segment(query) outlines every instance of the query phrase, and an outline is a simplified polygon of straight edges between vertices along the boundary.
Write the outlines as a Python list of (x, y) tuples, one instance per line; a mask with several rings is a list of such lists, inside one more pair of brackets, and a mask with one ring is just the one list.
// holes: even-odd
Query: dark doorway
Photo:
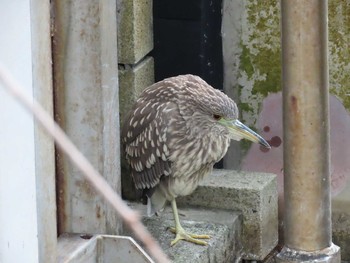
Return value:
[(222, 89), (223, 81), (223, 66), (222, 51), (221, 28), (222, 12), (221, 14), (222, 0), (153, 0), (154, 24), (154, 49), (151, 53), (155, 60), (155, 80), (158, 81), (167, 77), (190, 73), (200, 76), (215, 88)]

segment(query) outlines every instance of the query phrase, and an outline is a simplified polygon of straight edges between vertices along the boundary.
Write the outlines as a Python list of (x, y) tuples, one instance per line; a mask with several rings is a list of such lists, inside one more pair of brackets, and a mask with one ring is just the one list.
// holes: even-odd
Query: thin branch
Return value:
[(30, 111), (37, 120), (49, 134), (53, 137), (57, 144), (80, 170), (93, 187), (112, 205), (122, 218), (133, 231), (137, 237), (141, 240), (148, 250), (151, 255), (159, 262), (170, 262), (158, 244), (142, 223), (141, 223), (139, 214), (128, 207), (118, 194), (114, 192), (114, 191), (103, 177), (89, 162), (70, 140), (64, 132), (47, 112), (34, 100), (33, 100), (23, 93), (21, 87), (2, 65), (0, 65), (0, 81), (5, 89), (29, 111)]

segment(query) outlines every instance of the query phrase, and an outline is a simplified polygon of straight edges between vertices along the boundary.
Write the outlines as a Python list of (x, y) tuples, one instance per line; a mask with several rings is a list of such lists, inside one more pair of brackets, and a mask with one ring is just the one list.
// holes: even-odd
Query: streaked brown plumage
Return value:
[[(185, 233), (178, 220), (175, 198), (192, 193), (201, 179), (212, 171), (213, 165), (225, 155), (231, 139), (238, 140), (245, 137), (268, 147), (267, 142), (237, 120), (238, 116), (238, 110), (235, 102), (223, 93), (213, 88), (198, 76), (188, 75), (182, 75), (163, 80), (145, 89), (131, 109), (124, 123), (122, 134), (122, 141), (125, 150), (126, 158), (131, 168), (131, 175), (135, 183), (136, 188), (146, 190), (147, 194), (151, 201), (152, 210), (156, 212), (164, 207), (167, 200), (171, 201), (175, 217), (177, 237), (171, 244), (175, 244), (178, 240), (183, 239), (200, 244), (206, 244), (206, 242), (200, 241)], [(209, 238), (205, 235), (200, 236), (196, 235), (195, 238)]]

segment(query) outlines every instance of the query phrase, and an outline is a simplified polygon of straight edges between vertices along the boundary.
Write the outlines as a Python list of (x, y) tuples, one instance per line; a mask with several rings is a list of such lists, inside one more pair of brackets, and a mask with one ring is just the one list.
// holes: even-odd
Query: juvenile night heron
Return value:
[(226, 153), (231, 139), (238, 140), (245, 138), (269, 148), (269, 144), (261, 137), (238, 120), (238, 110), (235, 102), (223, 93), (213, 88), (198, 76), (188, 75), (183, 75), (169, 78), (154, 84), (143, 91), (126, 118), (122, 132), (122, 140), (127, 160), (131, 168), (131, 175), (137, 189), (143, 189), (148, 199), (148, 205), (152, 212), (156, 212), (164, 208), (167, 200), (171, 202), (176, 227), (171, 230), (177, 235), (171, 243), (173, 245), (182, 239), (201, 245), (207, 245), (205, 241), (199, 240), (211, 238), (207, 235), (195, 235), (186, 233), (180, 223), (175, 199), (179, 196), (188, 195), (194, 191), (201, 179), (211, 173), (214, 164), (220, 160)]

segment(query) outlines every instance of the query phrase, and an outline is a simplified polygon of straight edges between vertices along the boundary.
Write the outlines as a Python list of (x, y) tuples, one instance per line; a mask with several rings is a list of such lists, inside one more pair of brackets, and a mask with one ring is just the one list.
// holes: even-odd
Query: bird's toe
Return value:
[(168, 229), (177, 236), (175, 238), (173, 241), (172, 240), (170, 245), (172, 246), (176, 244), (179, 240), (184, 240), (195, 244), (202, 245), (207, 245), (209, 244), (205, 241), (199, 239), (210, 239), (210, 235), (206, 235), (192, 234), (188, 233), (182, 228), (178, 230), (175, 230), (177, 229), (172, 227)]

